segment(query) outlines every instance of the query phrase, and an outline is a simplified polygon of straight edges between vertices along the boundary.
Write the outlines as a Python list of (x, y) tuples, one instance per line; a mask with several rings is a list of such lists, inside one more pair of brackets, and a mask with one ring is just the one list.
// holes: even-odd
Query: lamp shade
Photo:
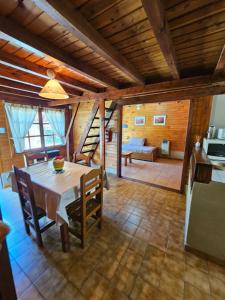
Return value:
[(69, 98), (69, 95), (68, 95), (60, 84), (56, 79), (50, 79), (41, 90), (39, 94), (39, 96), (50, 99), (65, 99)]

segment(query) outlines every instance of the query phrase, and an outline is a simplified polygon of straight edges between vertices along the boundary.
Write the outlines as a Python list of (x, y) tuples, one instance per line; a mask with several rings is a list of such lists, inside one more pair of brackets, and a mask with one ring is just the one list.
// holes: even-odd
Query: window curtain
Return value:
[(62, 145), (63, 145), (66, 143), (65, 138), (65, 110), (51, 109), (45, 108), (44, 111), (47, 119), (55, 134), (60, 138)]
[(32, 125), (34, 120), (37, 113), (37, 108), (25, 105), (19, 105), (7, 103), (5, 103), (5, 109), (8, 120), (12, 135), (16, 152), (16, 153), (20, 153), (24, 152), (25, 146), (25, 137), (27, 134)]

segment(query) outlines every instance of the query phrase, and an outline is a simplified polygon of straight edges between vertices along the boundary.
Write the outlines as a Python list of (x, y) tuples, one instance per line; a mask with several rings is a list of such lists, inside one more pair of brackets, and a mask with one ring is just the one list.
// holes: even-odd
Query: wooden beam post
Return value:
[(121, 168), (122, 150), (122, 115), (123, 107), (120, 105), (118, 105), (117, 108), (117, 126), (118, 130), (117, 139), (117, 176), (120, 177), (121, 177)]
[(214, 74), (212, 75), (217, 76), (224, 74), (225, 70), (225, 45), (224, 45), (220, 54), (220, 56), (218, 60), (217, 64), (215, 68), (214, 73)]
[(71, 143), (71, 139), (73, 138), (73, 135), (71, 130), (77, 113), (79, 107), (79, 103), (75, 105), (72, 115), (71, 116), (71, 111), (69, 108), (67, 113), (69, 117), (70, 118), (68, 127), (65, 139), (66, 141), (66, 149), (67, 157), (67, 161), (70, 161), (71, 147), (72, 144), (73, 146), (73, 143)]
[(180, 97), (186, 98), (208, 95), (217, 94), (220, 90), (225, 88), (225, 78), (221, 77), (216, 77), (205, 75), (207, 76), (199, 76), (175, 80), (168, 81), (140, 86), (138, 86), (116, 90), (111, 89), (103, 93), (98, 93), (94, 95), (90, 95), (80, 96), (75, 97), (64, 100), (56, 100), (49, 103), (49, 106), (55, 106), (53, 107), (69, 104), (80, 102), (95, 101), (102, 99), (109, 99), (113, 101), (118, 101), (122, 104), (135, 104), (137, 103), (132, 103), (134, 99), (136, 101), (141, 101), (145, 98), (153, 101), (150, 102), (157, 102), (163, 99), (164, 101), (175, 100), (180, 99)]
[(172, 75), (174, 79), (178, 79), (180, 77), (179, 74), (176, 62), (175, 52), (170, 34), (169, 26), (168, 23), (164, 7), (163, 8), (162, 0), (142, 0), (143, 6), (145, 10), (157, 40), (159, 44), (161, 50), (167, 63)]
[(101, 164), (104, 170), (105, 168), (105, 101), (106, 100), (102, 99), (99, 101), (99, 105), (100, 123), (100, 158)]

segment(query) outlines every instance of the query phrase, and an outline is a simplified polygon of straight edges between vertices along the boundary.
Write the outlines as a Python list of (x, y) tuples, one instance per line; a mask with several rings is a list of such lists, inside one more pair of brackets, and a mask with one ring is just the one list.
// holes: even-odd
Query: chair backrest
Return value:
[(27, 152), (29, 153), (25, 153), (26, 163), (27, 166), (30, 166), (34, 164), (42, 163), (44, 161), (48, 161), (48, 154), (45, 152), (38, 152), (34, 153), (36, 152), (31, 153), (33, 152)]
[(83, 204), (85, 204), (90, 200), (94, 198), (100, 200), (98, 201), (102, 201), (103, 193), (103, 169), (101, 166), (100, 168), (91, 170), (88, 174), (85, 174), (81, 176), (80, 183), (81, 196)]
[(75, 163), (78, 163), (83, 164), (89, 166), (90, 166), (91, 159), (90, 156), (87, 156), (81, 153), (74, 152), (73, 155), (73, 160), (71, 160)]
[(37, 211), (35, 203), (33, 188), (30, 176), (29, 174), (19, 169), (14, 166), (14, 171), (16, 179), (18, 191), (19, 196), (22, 208), (23, 210), (26, 205), (29, 205), (31, 212), (34, 217), (37, 215)]

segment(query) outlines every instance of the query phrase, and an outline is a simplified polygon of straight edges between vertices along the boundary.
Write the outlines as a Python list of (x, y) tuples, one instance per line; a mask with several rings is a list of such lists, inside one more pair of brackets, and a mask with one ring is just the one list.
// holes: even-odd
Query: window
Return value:
[(55, 134), (54, 133), (47, 119), (43, 110), (39, 109), (34, 121), (25, 139), (25, 150), (39, 149), (42, 148), (51, 147), (57, 145), (61, 145), (61, 142), (59, 137)]
[(39, 117), (39, 113), (37, 113), (34, 121), (25, 139), (25, 150), (33, 149), (37, 148), (41, 148), (42, 147), (41, 138), (40, 121)]

